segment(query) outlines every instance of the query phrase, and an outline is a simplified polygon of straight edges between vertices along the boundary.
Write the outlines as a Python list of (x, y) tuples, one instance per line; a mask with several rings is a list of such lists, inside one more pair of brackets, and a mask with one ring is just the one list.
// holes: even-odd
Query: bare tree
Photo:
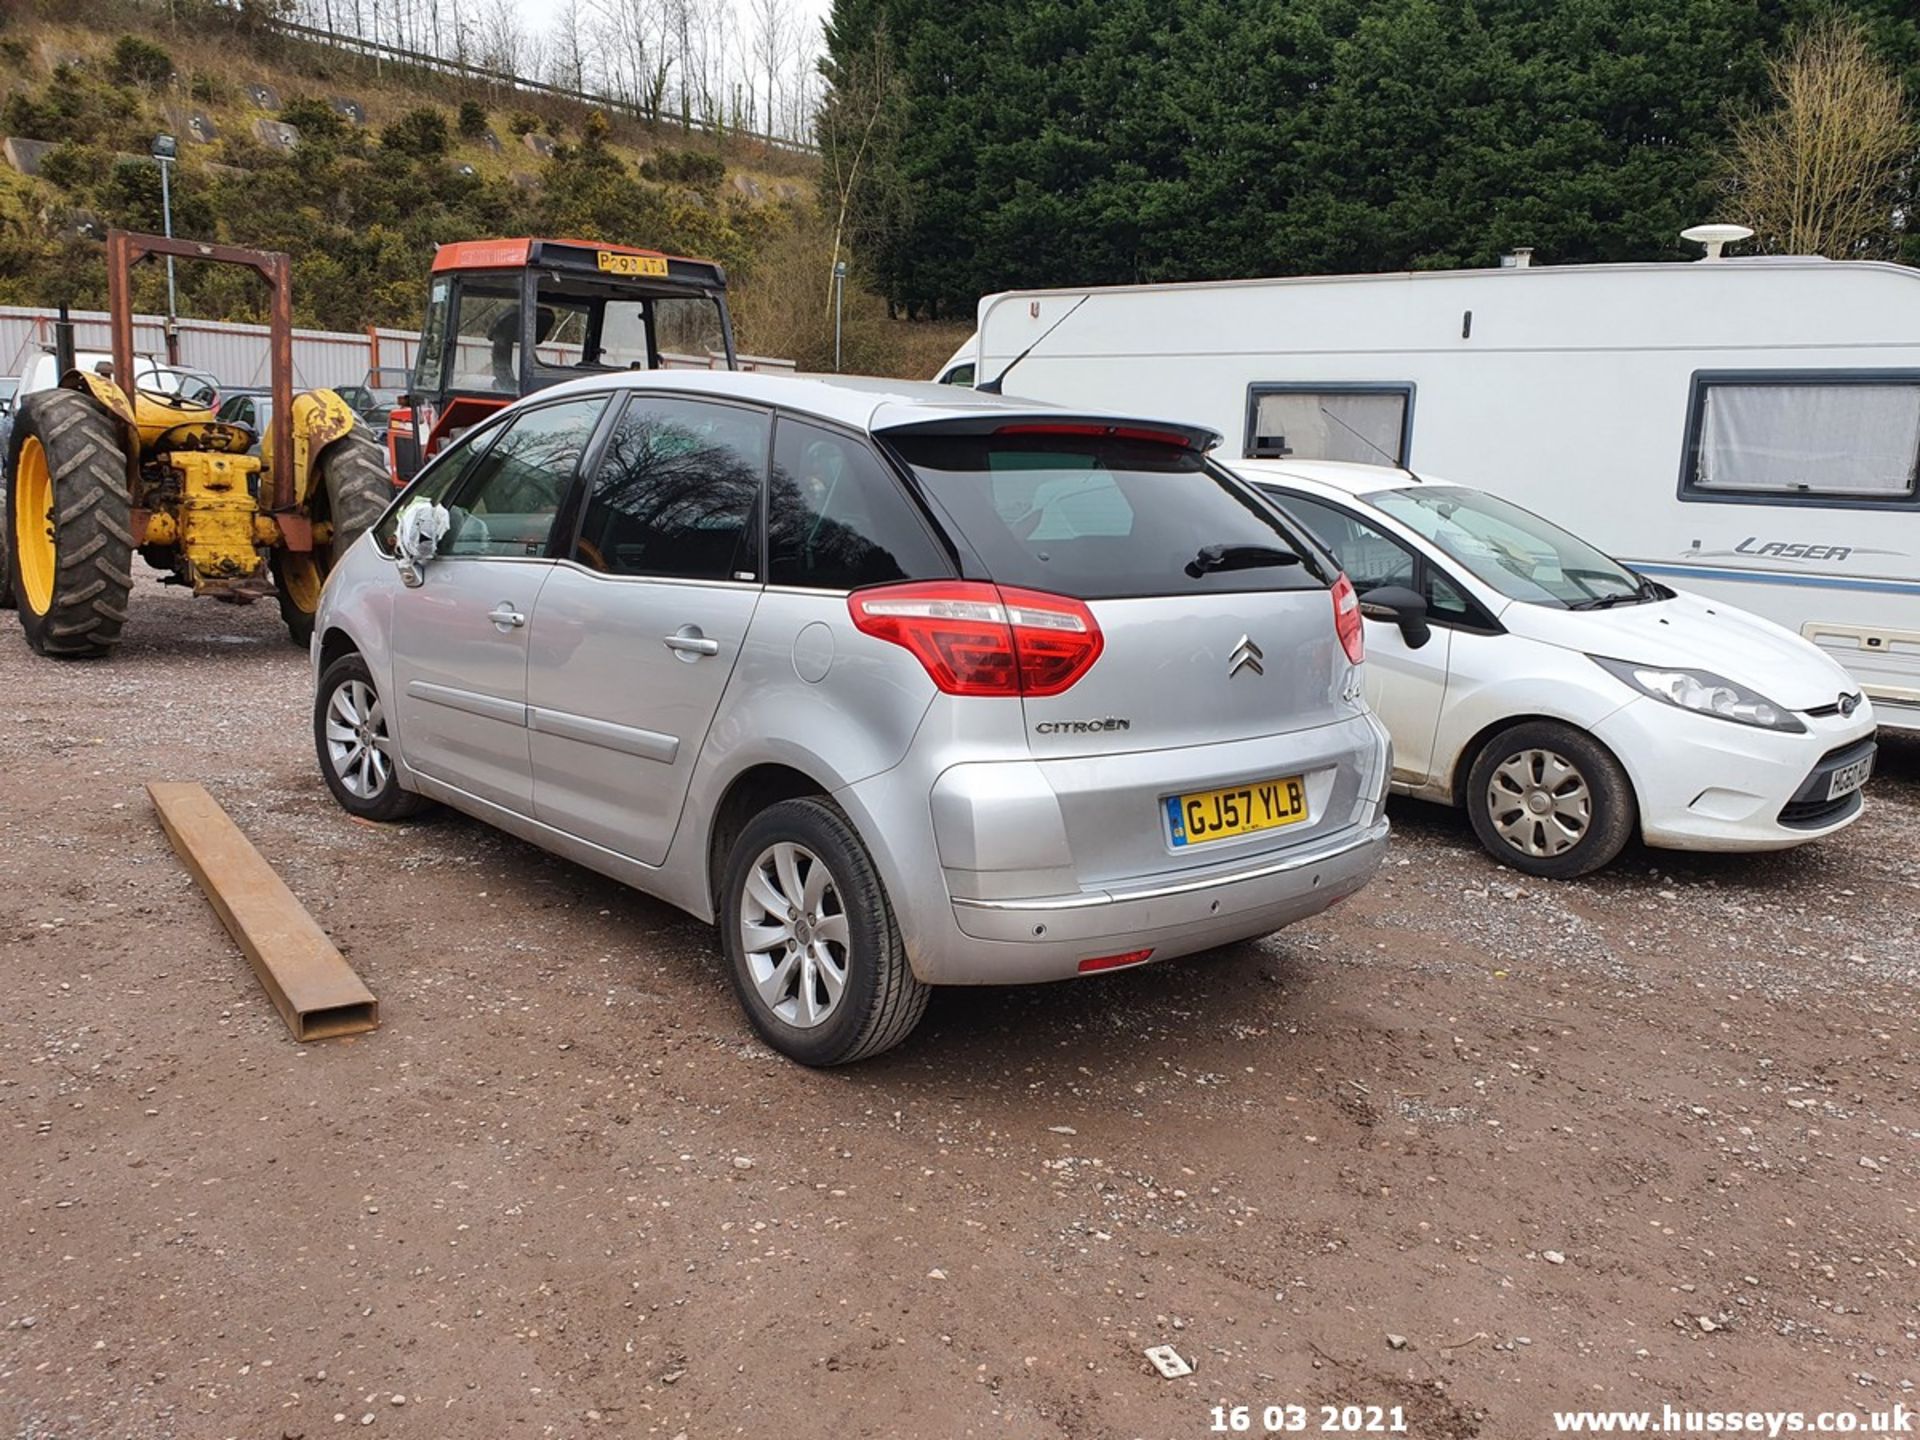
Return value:
[(276, 0), (290, 16), (340, 37), (379, 43), (592, 96), (658, 123), (673, 111), (685, 129), (748, 129), (791, 141), (809, 139), (823, 98), (821, 26), (809, 19), (800, 0), (550, 0), (536, 11), (519, 0)]
[(781, 107), (777, 95), (784, 96), (784, 72), (788, 60), (791, 34), (799, 28), (790, 0), (747, 0), (752, 33), (747, 38), (747, 54), (757, 83), (761, 85), (764, 99), (763, 121), (755, 127), (771, 133), (776, 129)]
[(816, 134), (829, 193), (823, 197), (832, 212), (831, 257), (826, 283), (828, 308), (832, 305), (832, 267), (844, 258), (850, 237), (857, 232), (863, 239), (875, 239), (904, 212), (905, 200), (891, 168), (881, 164), (897, 138), (904, 87), (894, 61), (890, 35), (884, 24), (875, 27), (868, 47), (829, 68), (829, 90), (819, 106)]
[(1850, 258), (1890, 254), (1897, 248), (1902, 227), (1900, 188), (1916, 164), (1916, 134), (1898, 73), (1874, 56), (1864, 26), (1849, 16), (1832, 14), (1815, 21), (1770, 68), (1777, 105), (1737, 121), (1726, 171), (1736, 216), (1755, 230), (1758, 247), (1765, 251)]
[(554, 82), (561, 88), (583, 93), (586, 88), (587, 53), (582, 28), (579, 0), (566, 0), (554, 9), (550, 23), (550, 51)]

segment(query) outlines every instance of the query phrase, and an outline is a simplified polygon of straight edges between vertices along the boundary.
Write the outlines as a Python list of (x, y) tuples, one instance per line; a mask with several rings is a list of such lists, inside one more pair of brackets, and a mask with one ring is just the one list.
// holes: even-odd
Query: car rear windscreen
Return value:
[(939, 434), (915, 431), (887, 434), (886, 441), (914, 471), (929, 495), (999, 583), (1090, 599), (1322, 588), (1311, 565), (1298, 562), (1303, 547), (1261, 500), (1223, 479), (1195, 452), (1177, 445), (1115, 436), (1042, 433)]

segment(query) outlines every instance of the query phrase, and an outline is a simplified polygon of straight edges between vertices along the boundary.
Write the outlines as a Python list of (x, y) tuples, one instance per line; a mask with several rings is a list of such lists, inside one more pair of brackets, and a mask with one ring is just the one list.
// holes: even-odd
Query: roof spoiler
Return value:
[(1169, 445), (1205, 454), (1220, 444), (1224, 436), (1209, 427), (1179, 422), (1069, 412), (1010, 414), (997, 408), (892, 426), (875, 426), (875, 433), (893, 436), (928, 435), (1045, 435), (1108, 438)]

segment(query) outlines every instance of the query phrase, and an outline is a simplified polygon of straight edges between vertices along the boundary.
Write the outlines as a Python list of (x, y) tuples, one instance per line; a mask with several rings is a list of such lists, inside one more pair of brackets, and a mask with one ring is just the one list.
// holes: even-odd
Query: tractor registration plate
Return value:
[(597, 253), (597, 266), (600, 271), (620, 275), (633, 276), (664, 277), (668, 275), (668, 263), (664, 257), (626, 254), (602, 250)]

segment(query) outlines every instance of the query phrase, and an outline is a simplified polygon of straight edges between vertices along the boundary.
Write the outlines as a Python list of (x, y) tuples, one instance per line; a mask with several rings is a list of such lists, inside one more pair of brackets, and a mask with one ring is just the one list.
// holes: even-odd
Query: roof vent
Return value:
[(1706, 252), (1702, 258), (1706, 261), (1717, 261), (1722, 259), (1722, 250), (1725, 245), (1750, 239), (1755, 232), (1750, 228), (1739, 224), (1712, 223), (1693, 226), (1681, 232), (1681, 238), (1703, 245)]

